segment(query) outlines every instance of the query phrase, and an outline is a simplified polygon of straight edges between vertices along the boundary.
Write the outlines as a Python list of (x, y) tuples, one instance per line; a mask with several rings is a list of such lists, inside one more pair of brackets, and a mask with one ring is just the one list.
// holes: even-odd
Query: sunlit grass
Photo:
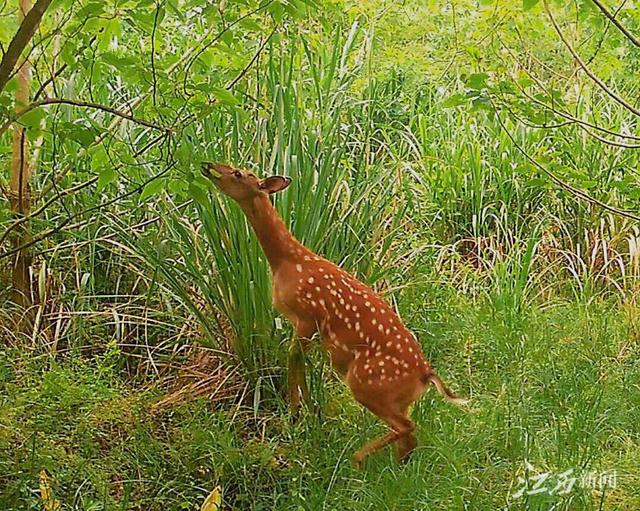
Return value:
[[(640, 506), (638, 426), (638, 294), (640, 230), (632, 222), (604, 213), (555, 187), (524, 158), (491, 114), (462, 108), (443, 108), (444, 100), (463, 86), (455, 80), (445, 85), (410, 81), (397, 69), (382, 77), (371, 62), (375, 32), (356, 24), (346, 31), (336, 29), (325, 45), (313, 48), (296, 34), (268, 43), (257, 70), (237, 87), (248, 98), (245, 110), (217, 107), (189, 124), (147, 161), (134, 161), (126, 178), (141, 181), (157, 169), (152, 157), (177, 161), (167, 189), (141, 201), (136, 193), (75, 227), (72, 240), (61, 232), (43, 251), (46, 298), (38, 307), (43, 322), (19, 337), (7, 327), (12, 311), (0, 311), (6, 349), (0, 350), (0, 509), (42, 509), (37, 484), (39, 471), (45, 467), (64, 509), (137, 510), (196, 509), (215, 486), (221, 486), (226, 509), (356, 510), (483, 509), (561, 510), (636, 509)], [(312, 249), (350, 270), (390, 299), (421, 342), (428, 359), (451, 387), (472, 401), (469, 413), (451, 407), (431, 392), (414, 409), (420, 446), (408, 466), (394, 464), (390, 448), (372, 458), (362, 472), (352, 470), (349, 457), (358, 446), (385, 431), (380, 423), (356, 404), (317, 348), (308, 359), (313, 406), (293, 422), (283, 399), (284, 353), (292, 329), (272, 308), (267, 263), (241, 211), (198, 176), (201, 159), (228, 161), (260, 173), (292, 176), (294, 184), (273, 200), (292, 232)], [(635, 169), (638, 153), (603, 147), (573, 126), (553, 131), (534, 130), (507, 116), (505, 125), (530, 153), (606, 202), (623, 207), (626, 200), (619, 191), (621, 169)], [(577, 485), (570, 493), (512, 498), (529, 462), (539, 473), (618, 471), (618, 487), (605, 491)], [(588, 94), (576, 107), (576, 113), (621, 129), (629, 118)], [(73, 211), (98, 203), (99, 195), (87, 189), (67, 205)], [(59, 219), (55, 211), (32, 223), (35, 230), (51, 227)], [(83, 160), (76, 171), (83, 176), (91, 162)], [(50, 173), (35, 188), (46, 186)]]

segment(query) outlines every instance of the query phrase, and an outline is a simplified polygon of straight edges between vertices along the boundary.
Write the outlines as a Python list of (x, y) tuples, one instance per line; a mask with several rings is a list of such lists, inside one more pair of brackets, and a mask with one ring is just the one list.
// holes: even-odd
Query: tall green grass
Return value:
[[(198, 154), (209, 160), (230, 162), (257, 170), (260, 175), (281, 174), (292, 177), (292, 185), (284, 192), (275, 197), (276, 207), (297, 238), (315, 251), (373, 282), (384, 278), (394, 257), (389, 250), (406, 208), (398, 194), (400, 183), (392, 160), (382, 155), (373, 163), (365, 153), (367, 141), (362, 139), (364, 121), (358, 112), (363, 102), (350, 94), (355, 79), (360, 77), (370, 35), (355, 24), (347, 34), (337, 32), (330, 46), (310, 49), (304, 41), (295, 37), (269, 46), (259, 88), (262, 105), (253, 116), (215, 112), (185, 135), (198, 140), (202, 147)], [(283, 349), (279, 349), (291, 335), (290, 328), (280, 320), (274, 321), (270, 285), (265, 258), (241, 210), (227, 198), (219, 194), (200, 177), (197, 161), (193, 167), (192, 186), (206, 189), (190, 209), (178, 212), (174, 207), (162, 216), (162, 252), (155, 248), (154, 238), (147, 243), (136, 240), (133, 246), (161, 275), (161, 284), (187, 305), (202, 326), (208, 343), (241, 364), (251, 382), (280, 373)], [(366, 102), (376, 102), (376, 96), (367, 98)]]

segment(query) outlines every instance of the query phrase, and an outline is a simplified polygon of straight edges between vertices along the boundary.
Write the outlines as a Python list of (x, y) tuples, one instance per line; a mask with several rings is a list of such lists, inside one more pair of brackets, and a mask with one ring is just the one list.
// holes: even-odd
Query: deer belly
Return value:
[(346, 351), (339, 347), (333, 346), (329, 346), (327, 350), (330, 356), (332, 365), (339, 374), (344, 377), (348, 371), (350, 365), (353, 360), (353, 356), (350, 352)]

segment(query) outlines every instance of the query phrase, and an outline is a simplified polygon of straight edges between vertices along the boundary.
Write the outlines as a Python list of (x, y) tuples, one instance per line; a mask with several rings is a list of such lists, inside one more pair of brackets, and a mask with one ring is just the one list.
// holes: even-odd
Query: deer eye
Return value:
[(234, 171), (233, 174), (234, 177), (239, 179), (240, 178), (242, 177), (242, 173), (239, 171)]

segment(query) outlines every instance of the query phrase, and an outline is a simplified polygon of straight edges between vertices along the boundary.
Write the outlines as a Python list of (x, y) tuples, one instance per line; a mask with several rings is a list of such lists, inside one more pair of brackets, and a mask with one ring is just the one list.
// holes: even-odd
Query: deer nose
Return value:
[(202, 165), (202, 172), (205, 177), (212, 177), (217, 178), (221, 177), (221, 173), (218, 171), (217, 166), (215, 163), (211, 162), (203, 162)]

